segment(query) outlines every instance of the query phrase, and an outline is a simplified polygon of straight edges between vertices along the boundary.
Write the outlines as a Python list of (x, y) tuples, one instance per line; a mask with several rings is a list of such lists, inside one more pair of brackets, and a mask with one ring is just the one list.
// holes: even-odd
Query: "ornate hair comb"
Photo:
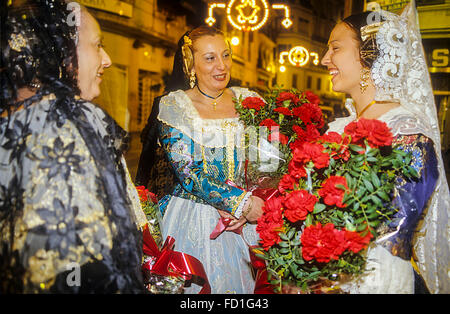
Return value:
[(13, 34), (11, 35), (11, 39), (8, 41), (11, 48), (12, 49), (18, 52), (21, 52), (22, 48), (26, 47), (27, 46), (27, 42), (23, 35), (19, 33), (20, 34)]
[(192, 41), (186, 34), (184, 37), (184, 44), (188, 45), (192, 45)]
[(383, 23), (384, 22), (377, 22), (379, 23), (375, 23), (371, 24), (361, 27), (360, 31), (361, 33), (361, 38), (364, 42), (368, 37), (373, 36), (377, 33), (380, 27)]

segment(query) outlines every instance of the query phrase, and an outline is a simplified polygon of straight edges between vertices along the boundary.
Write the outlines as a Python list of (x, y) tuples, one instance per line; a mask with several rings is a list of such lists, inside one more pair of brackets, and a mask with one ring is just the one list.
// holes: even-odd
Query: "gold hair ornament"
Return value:
[(26, 47), (27, 46), (27, 42), (23, 35), (19, 33), (20, 34), (13, 34), (11, 35), (11, 39), (8, 41), (11, 48), (12, 49), (18, 52), (21, 52), (22, 48)]
[(371, 24), (361, 27), (360, 31), (361, 33), (361, 38), (364, 42), (368, 37), (372, 36), (376, 36), (376, 34), (378, 31), (380, 27), (384, 22), (377, 22), (379, 23), (375, 23)]

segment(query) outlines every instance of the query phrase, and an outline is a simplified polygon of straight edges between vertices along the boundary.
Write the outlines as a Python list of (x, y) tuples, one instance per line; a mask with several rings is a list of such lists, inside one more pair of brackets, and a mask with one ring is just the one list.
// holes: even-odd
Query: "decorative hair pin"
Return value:
[(184, 44), (187, 45), (192, 45), (192, 41), (186, 34), (184, 37)]
[(384, 22), (377, 22), (379, 23), (375, 23), (371, 24), (361, 27), (360, 31), (361, 33), (361, 38), (364, 42), (368, 37), (373, 36), (377, 33), (380, 27), (383, 23)]
[(22, 48), (26, 47), (27, 46), (27, 42), (23, 35), (19, 33), (20, 34), (13, 34), (11, 35), (11, 39), (8, 41), (11, 48), (12, 49), (18, 52), (21, 52)]

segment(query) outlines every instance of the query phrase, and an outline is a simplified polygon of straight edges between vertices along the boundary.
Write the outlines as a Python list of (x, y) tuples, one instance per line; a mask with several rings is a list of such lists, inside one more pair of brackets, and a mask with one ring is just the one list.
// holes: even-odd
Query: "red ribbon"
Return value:
[(256, 256), (252, 248), (256, 248), (258, 246), (253, 246), (249, 248), (251, 264), (256, 271), (254, 294), (274, 294), (272, 285), (268, 282), (266, 265), (263, 259)]
[[(232, 219), (221, 217), (218, 223), (213, 231), (210, 235), (210, 239), (213, 240), (217, 238), (220, 234), (224, 232), (227, 227), (228, 227), (232, 220)], [(237, 229), (232, 231), (237, 234), (241, 234), (243, 227), (244, 226), (242, 226)]]
[(191, 280), (194, 276), (199, 278), (203, 283), (202, 288), (199, 294), (210, 294), (211, 290), (206, 273), (201, 262), (193, 256), (172, 250), (176, 241), (172, 237), (168, 236), (161, 250), (160, 250), (149, 231), (148, 226), (145, 226), (143, 233), (143, 251), (146, 255), (155, 257), (156, 261), (154, 265), (151, 265), (150, 262), (146, 263), (142, 266), (143, 269), (150, 271), (155, 274), (165, 276), (180, 276), (187, 280)]
[[(273, 287), (268, 281), (267, 275), (267, 271), (264, 260), (256, 256), (253, 250), (256, 246), (250, 246), (249, 249), (252, 267), (257, 271), (256, 275), (256, 279), (254, 291), (255, 294), (273, 294)], [(257, 188), (252, 191), (252, 195), (259, 197), (266, 201), (280, 194), (277, 189), (269, 188)], [(232, 220), (228, 218), (221, 217), (218, 223), (213, 231), (210, 235), (210, 239), (215, 239), (225, 230)], [(244, 190), (244, 189), (238, 186), (233, 182), (231, 180), (227, 180), (225, 183), (237, 188)], [(247, 187), (248, 187), (247, 174), (247, 169), (248, 161), (246, 161), (245, 170), (245, 175)], [(239, 234), (242, 232), (243, 225), (238, 229), (232, 231)]]

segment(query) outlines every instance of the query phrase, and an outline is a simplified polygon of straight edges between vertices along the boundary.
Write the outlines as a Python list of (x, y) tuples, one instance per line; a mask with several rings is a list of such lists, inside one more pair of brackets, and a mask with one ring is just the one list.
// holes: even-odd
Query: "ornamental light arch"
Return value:
[(227, 3), (223, 2), (213, 2), (208, 4), (208, 16), (205, 21), (209, 26), (213, 26), (217, 20), (214, 17), (214, 9), (225, 9), (228, 22), (235, 28), (242, 31), (255, 31), (261, 28), (268, 20), (272, 10), (282, 10), (284, 14), (284, 18), (281, 23), (287, 30), (293, 23), (290, 17), (290, 7), (284, 4), (274, 4), (270, 5), (267, 0), (231, 0)]

